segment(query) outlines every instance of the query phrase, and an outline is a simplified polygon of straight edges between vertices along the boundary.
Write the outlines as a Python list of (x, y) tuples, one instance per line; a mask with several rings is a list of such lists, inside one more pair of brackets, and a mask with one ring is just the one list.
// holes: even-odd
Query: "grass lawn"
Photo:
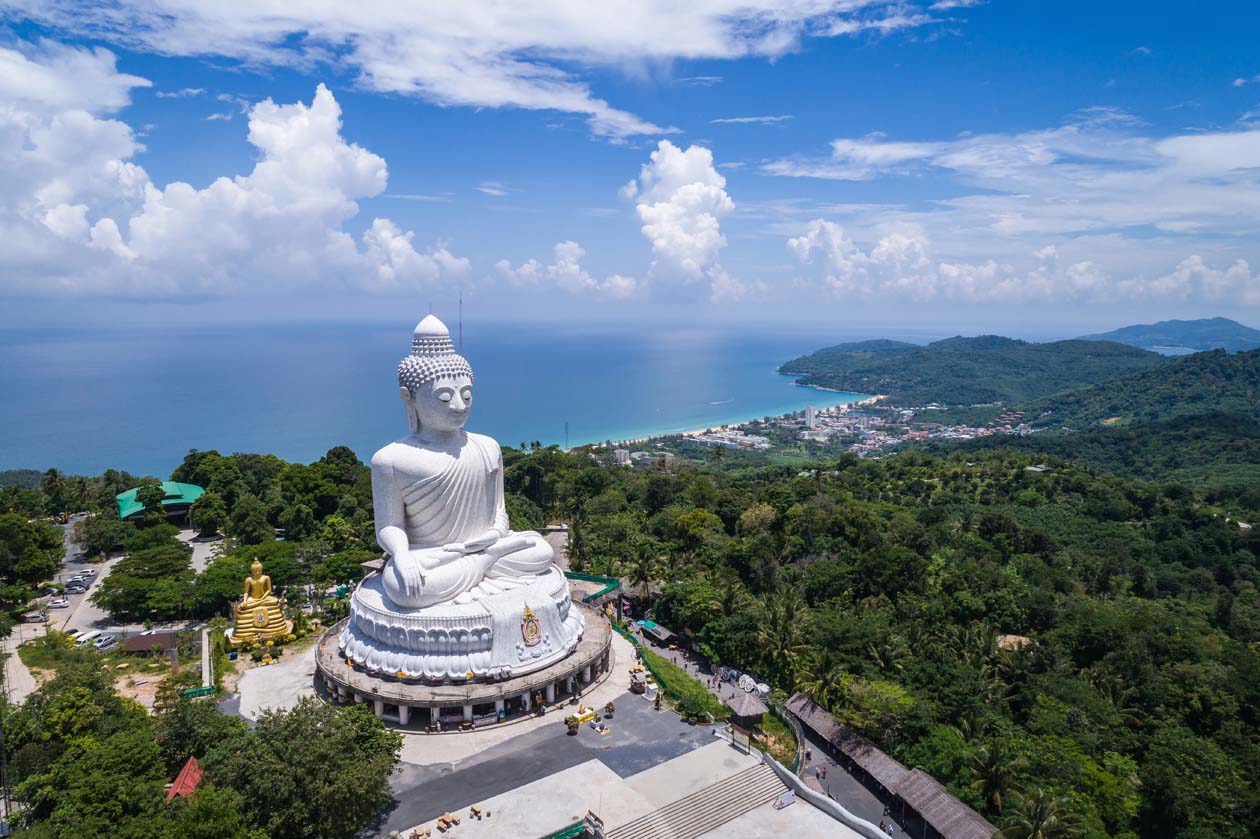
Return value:
[(763, 717), (761, 727), (761, 736), (755, 741), (754, 745), (769, 752), (777, 761), (785, 766), (790, 766), (792, 761), (795, 757), (797, 748), (797, 742), (792, 729), (771, 713), (767, 713)]
[(643, 656), (664, 683), (660, 686), (667, 692), (671, 691), (679, 693), (682, 698), (674, 702), (681, 709), (685, 703), (697, 708), (701, 708), (719, 720), (725, 719), (729, 714), (729, 709), (707, 690), (702, 683), (668, 660), (646, 648), (642, 648)]
[[(88, 647), (76, 647), (64, 633), (52, 632), (46, 635), (21, 645), (17, 653), (25, 665), (33, 670), (55, 670), (68, 661), (84, 660), (90, 658), (100, 660), (110, 672), (121, 674), (164, 674), (170, 672), (170, 657), (163, 655), (142, 656), (124, 653), (117, 648), (107, 653), (100, 653)], [(183, 655), (180, 663), (186, 667), (198, 664), (198, 657)]]

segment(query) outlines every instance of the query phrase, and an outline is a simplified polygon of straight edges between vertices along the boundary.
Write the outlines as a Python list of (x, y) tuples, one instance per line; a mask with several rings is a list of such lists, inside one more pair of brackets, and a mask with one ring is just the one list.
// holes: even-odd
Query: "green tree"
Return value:
[(1246, 799), (1245, 784), (1237, 762), (1212, 741), (1198, 736), (1182, 726), (1166, 726), (1156, 734), (1141, 769), (1144, 805), (1140, 818), (1146, 835), (1184, 836), (1211, 835), (1240, 839), (1248, 833), (1241, 817), (1242, 802)]
[(271, 541), (275, 539), (274, 529), (267, 519), (266, 509), (258, 497), (250, 493), (244, 493), (238, 499), (232, 509), (229, 534), (245, 545), (253, 545)]
[(159, 687), (154, 704), (154, 737), (159, 747), (161, 759), (168, 774), (172, 776), (180, 770), (189, 757), (203, 759), (212, 746), (246, 734), (249, 727), (239, 718), (225, 715), (213, 704), (180, 696), (180, 689), (186, 686), (169, 677)]
[(339, 516), (333, 514), (325, 520), (321, 539), (336, 551), (344, 550), (351, 546), (355, 541), (353, 529), (347, 521)]
[(279, 525), (285, 529), (285, 537), (287, 541), (298, 542), (305, 541), (319, 535), (320, 530), (312, 509), (305, 504), (299, 503), (291, 507), (286, 508), (279, 518)]
[[(12, 609), (23, 606), (35, 593), (35, 585), (51, 578), (56, 571), (63, 555), (62, 532), (59, 528), (44, 521), (29, 521), (21, 514), (12, 513), (0, 515), (0, 609)], [(9, 625), (6, 617), (0, 614), (0, 629), (4, 629)]]
[(221, 495), (212, 491), (207, 491), (191, 506), (189, 513), (189, 520), (202, 536), (208, 536), (216, 534), (228, 525), (229, 521), (227, 506)]
[(1019, 781), (1028, 764), (1027, 759), (1014, 753), (1009, 744), (1001, 740), (995, 740), (973, 751), (969, 758), (974, 778), (970, 785), (981, 797), (985, 804), (986, 811), (991, 814), (1002, 813), (1008, 794), (1019, 789)]
[(267, 711), (259, 718), (255, 731), (224, 740), (210, 750), (204, 763), (207, 778), (216, 785), (230, 787), (246, 794), (244, 804), (249, 821), (269, 835), (300, 839), (332, 839), (356, 835), (390, 798), (388, 781), (401, 747), (401, 736), (386, 728), (364, 705), (340, 709), (308, 697), (288, 711)]
[(75, 540), (82, 545), (87, 556), (109, 558), (112, 553), (123, 546), (135, 530), (130, 523), (121, 521), (109, 513), (90, 516), (78, 521), (75, 528)]
[(184, 839), (268, 839), (267, 834), (260, 829), (250, 827), (245, 820), (245, 808), (243, 796), (235, 791), (204, 783), (192, 795), (177, 798), (168, 805), (169, 833), (164, 835)]
[(43, 475), (40, 482), (40, 492), (46, 497), (46, 511), (54, 515), (62, 512), (67, 511), (65, 489), (66, 491), (65, 476), (58, 470), (53, 468), (46, 471)]
[(1072, 811), (1070, 801), (1065, 797), (1057, 797), (1039, 788), (1033, 788), (1023, 793), (1012, 793), (1011, 798), (1013, 805), (1009, 814), (1003, 821), (1001, 836), (1005, 839), (1072, 839), (1081, 833), (1080, 822)]
[(150, 482), (138, 487), (136, 494), (136, 500), (143, 505), (143, 511), (138, 523), (146, 527), (164, 523), (166, 519), (164, 510), (161, 503), (165, 497), (165, 491), (162, 485), (156, 482)]

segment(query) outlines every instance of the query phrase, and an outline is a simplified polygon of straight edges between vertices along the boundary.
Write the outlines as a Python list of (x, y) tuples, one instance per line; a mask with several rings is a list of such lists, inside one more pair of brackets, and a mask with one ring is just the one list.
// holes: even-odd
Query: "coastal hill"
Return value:
[(1214, 349), (1223, 349), (1231, 351), (1244, 351), (1260, 348), (1260, 331), (1223, 317), (1216, 317), (1194, 320), (1168, 320), (1152, 324), (1134, 325), (1099, 334), (1083, 336), (1081, 340), (1111, 341), (1146, 349), (1179, 349), (1199, 351)]
[(989, 436), (962, 442), (934, 444), (931, 448), (945, 451), (960, 446), (968, 450), (1012, 449), (1078, 461), (1125, 476), (1163, 482), (1175, 481), (1206, 488), (1212, 500), (1230, 502), (1244, 509), (1260, 509), (1260, 350), (1232, 354), (1218, 350), (1174, 358), (1156, 368), (1135, 372), (1019, 406), (1043, 430), (1027, 436)]
[(1092, 426), (1132, 426), (1190, 415), (1213, 413), (1260, 419), (1260, 350), (1230, 354), (1223, 349), (1170, 359), (1156, 368), (1133, 372), (1091, 385), (1066, 391), (1028, 404), (1025, 409), (1038, 425), (1082, 429)]
[(960, 405), (999, 402), (1024, 402), (1161, 364), (1165, 360), (1158, 354), (1112, 342), (1076, 340), (1036, 343), (991, 335), (967, 338), (955, 337), (920, 346), (896, 341), (868, 341), (835, 345), (785, 363), (779, 373), (800, 376), (799, 384), (852, 392), (888, 395), (889, 403), (901, 405), (946, 404)]

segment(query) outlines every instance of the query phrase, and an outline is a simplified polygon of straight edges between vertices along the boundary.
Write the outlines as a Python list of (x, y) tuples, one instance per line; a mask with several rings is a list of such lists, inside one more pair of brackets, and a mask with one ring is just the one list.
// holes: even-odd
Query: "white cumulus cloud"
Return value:
[(668, 141), (660, 141), (636, 179), (629, 182), (622, 190), (623, 197), (634, 202), (641, 224), (641, 232), (651, 245), (654, 259), (648, 278), (654, 290), (666, 297), (693, 297), (706, 289), (712, 297), (730, 298), (738, 283), (721, 269), (717, 257), (728, 241), (721, 233), (720, 220), (734, 211), (735, 205), (725, 190), (726, 181), (714, 166), (712, 151), (704, 147), (693, 145), (684, 150)]
[(45, 44), (18, 50), (0, 49), (0, 84), (0, 202), (0, 268), (9, 291), (29, 294), (51, 291), (152, 296), (276, 289), (314, 289), (333, 286), (387, 290), (414, 287), (467, 271), (467, 263), (440, 247), (423, 253), (412, 246), (412, 237), (385, 219), (376, 219), (357, 241), (342, 227), (358, 214), (357, 200), (382, 193), (388, 180), (385, 160), (341, 137), (341, 111), (331, 92), (321, 85), (310, 104), (259, 102), (250, 110), (248, 139), (259, 156), (250, 174), (218, 178), (202, 190), (178, 181), (160, 187), (131, 159), (141, 148), (130, 126), (109, 116), (128, 103), (128, 92), (149, 82), (117, 72), (109, 52)]
[[(439, 104), (563, 111), (586, 116), (593, 133), (614, 138), (667, 133), (674, 130), (616, 107), (595, 94), (579, 74), (586, 70), (620, 69), (631, 74), (677, 61), (780, 56), (798, 48), (803, 39), (892, 31), (932, 23), (927, 15), (906, 13), (901, 0), (717, 0), (684, 4), (669, 0), (614, 0), (598, 3), (573, 3), (556, 0), (509, 4), (486, 0), (404, 3), (298, 3), (267, 0), (245, 4), (203, 0), (158, 0), (104, 4), (87, 0), (0, 0), (9, 17), (32, 20), (53, 29), (166, 55), (226, 57), (253, 66), (292, 66), (305, 69), (327, 63), (349, 71), (368, 90), (424, 97)], [(718, 77), (689, 77), (689, 83), (707, 84)]]
[(581, 266), (581, 261), (586, 251), (575, 241), (565, 241), (554, 245), (554, 258), (551, 264), (545, 265), (532, 259), (514, 268), (508, 260), (501, 260), (495, 265), (498, 275), (514, 287), (528, 289), (557, 288), (574, 294), (587, 293), (617, 299), (625, 299), (635, 295), (637, 284), (634, 278), (619, 274), (613, 274), (599, 281)]
[(1148, 278), (1140, 275), (1117, 277), (1093, 260), (1065, 261), (1055, 245), (1045, 246), (1028, 255), (1019, 265), (989, 259), (979, 262), (939, 260), (933, 256), (931, 243), (922, 229), (909, 225), (882, 233), (863, 250), (838, 223), (815, 218), (801, 234), (785, 242), (804, 280), (814, 282), (841, 298), (856, 300), (904, 300), (917, 303), (940, 301), (974, 303), (1128, 302), (1170, 300), (1197, 300), (1232, 306), (1260, 305), (1260, 277), (1253, 276), (1246, 260), (1237, 260), (1222, 269), (1207, 264), (1198, 254), (1186, 258), (1165, 274)]

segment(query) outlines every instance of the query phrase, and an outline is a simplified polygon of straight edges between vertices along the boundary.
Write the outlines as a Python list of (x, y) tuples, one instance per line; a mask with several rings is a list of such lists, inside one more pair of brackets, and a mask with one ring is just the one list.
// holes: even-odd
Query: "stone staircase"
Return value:
[(605, 839), (695, 839), (775, 798), (788, 789), (767, 765), (758, 764), (606, 832)]

